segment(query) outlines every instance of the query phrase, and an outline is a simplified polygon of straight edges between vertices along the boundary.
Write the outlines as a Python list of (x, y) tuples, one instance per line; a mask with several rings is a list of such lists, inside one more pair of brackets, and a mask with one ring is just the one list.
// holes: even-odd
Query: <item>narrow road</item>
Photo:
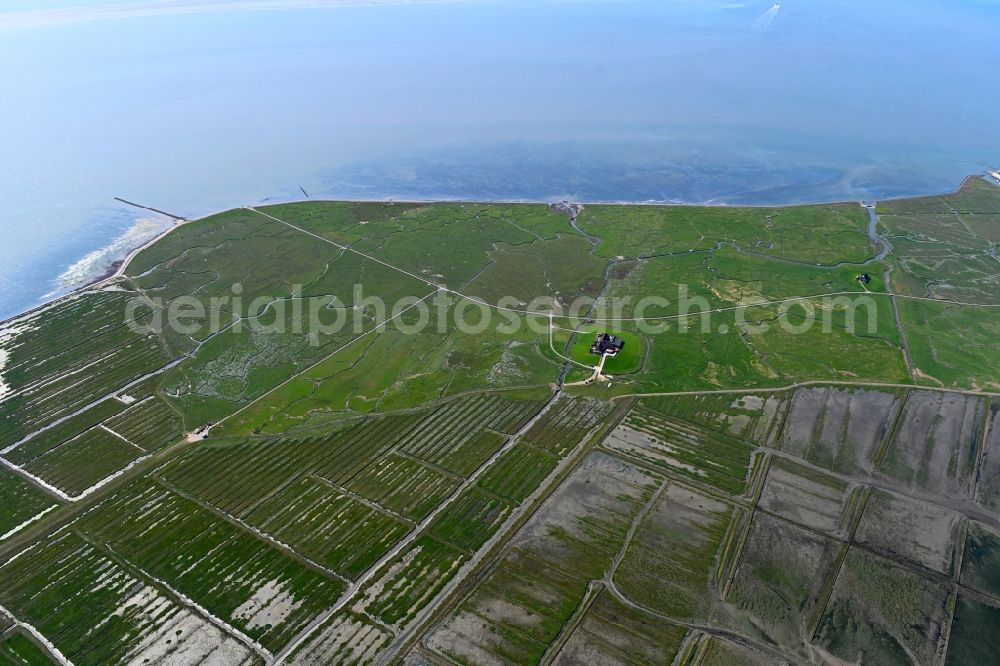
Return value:
[(312, 634), (334, 615), (356, 599), (357, 595), (364, 586), (382, 573), (383, 567), (396, 557), (407, 547), (424, 534), (434, 519), (449, 507), (491, 467), (499, 458), (510, 450), (524, 434), (548, 412), (555, 403), (560, 393), (557, 389), (542, 409), (530, 420), (511, 436), (509, 440), (460, 485), (456, 489), (445, 501), (440, 504), (417, 525), (409, 534), (375, 562), (369, 569), (350, 586), (343, 596), (336, 604), (319, 615), (282, 649), (274, 657), (270, 664), (276, 666), (284, 662), (291, 654), (308, 640)]
[(634, 602), (622, 593), (613, 582), (605, 580), (597, 583), (602, 585), (622, 604), (632, 609), (670, 623), (730, 641), (780, 660), (775, 664), (791, 664), (798, 663), (796, 658), (777, 650), (772, 646), (756, 640), (745, 635), (711, 625), (693, 622), (665, 615), (651, 610)]
[[(343, 245), (313, 232), (251, 207), (246, 208), (251, 211), (345, 251), (353, 253), (440, 290), (479, 305), (496, 310), (539, 317), (554, 317), (571, 321), (589, 322), (624, 322), (669, 320), (705, 314), (700, 312), (695, 315), (674, 315), (655, 317), (627, 318), (592, 318), (593, 306), (584, 316), (573, 316), (497, 305), (466, 294), (389, 263), (351, 247)], [(831, 297), (865, 295), (862, 291), (839, 291), (773, 300), (754, 304), (754, 307), (775, 305)], [(984, 304), (970, 303), (946, 299), (900, 295), (899, 298), (928, 301), (969, 307), (1000, 308), (1000, 304)], [(733, 306), (708, 310), (704, 313), (718, 313), (746, 309), (746, 305)], [(893, 296), (893, 294), (877, 292), (869, 292), (875, 296)], [(607, 286), (607, 281), (597, 298), (598, 300)], [(607, 279), (611, 264), (604, 274)]]
[(602, 378), (602, 373), (607, 357), (609, 356), (602, 354), (599, 361), (598, 365), (593, 368), (593, 374), (588, 378), (584, 380), (570, 383), (563, 385), (567, 388), (579, 386), (584, 386), (592, 384)]
[[(549, 316), (549, 313), (533, 312), (526, 310), (521, 310), (493, 305), (450, 289), (402, 269), (391, 265), (376, 258), (326, 239), (318, 235), (285, 222), (265, 213), (251, 209), (258, 213), (344, 250), (353, 252), (373, 261), (410, 276), (435, 288), (424, 299), (428, 298), (438, 291), (445, 291), (460, 297), (492, 308), (532, 315)], [(789, 386), (770, 389), (733, 389), (692, 391), (649, 394), (634, 394), (630, 396), (617, 396), (613, 399), (619, 399), (644, 395), (698, 395), (720, 393), (758, 393), (774, 391), (783, 391), (803, 386), (820, 385), (864, 386), (894, 388), (915, 388), (908, 384), (866, 383), (862, 382), (820, 381), (810, 381), (797, 383)], [(115, 478), (113, 483), (109, 484), (109, 487), (101, 487), (100, 491), (79, 500), (85, 499), (87, 501), (80, 501), (74, 506), (63, 506), (53, 514), (56, 518), (56, 523), (62, 523), (97, 501), (124, 483), (126, 478)], [(179, 442), (138, 465), (125, 476), (131, 477), (149, 470), (159, 463), (180, 451), (187, 444)], [(534, 421), (534, 420), (520, 431), (493, 457), (471, 477), (463, 485), (457, 492), (434, 513), (429, 518), (434, 516), (441, 510), (448, 506), (461, 489), (467, 487), (506, 450)], [(29, 534), (36, 535), (44, 532), (52, 523), (48, 522), (29, 528), (11, 540), (3, 543), (0, 549), (5, 552), (10, 552), (12, 548), (16, 548), (24, 542), (19, 537), (27, 538)], [(949, 303), (957, 305), (991, 308), (1000, 306), (996, 304), (972, 304), (955, 301), (922, 297), (902, 296), (898, 298), (904, 298), (941, 303)], [(813, 296), (806, 296), (793, 299), (784, 299), (773, 303), (819, 298), (832, 295), (857, 295), (861, 292), (839, 292), (841, 293)], [(982, 391), (954, 390), (941, 388), (925, 387), (916, 387), (922, 390), (930, 390), (981, 395), (986, 393)], [(244, 408), (227, 418), (232, 417), (258, 402), (265, 397), (281, 387), (279, 386), (256, 400), (248, 404)], [(554, 398), (560, 394), (558, 389), (550, 401), (536, 419), (542, 415), (551, 405)], [(279, 654), (286, 656), (299, 644), (289, 646)], [(368, 335), (387, 323), (388, 319), (361, 336)], [(306, 368), (287, 380), (292, 381), (311, 368)], [(325, 358), (331, 356), (360, 338), (356, 338)], [(391, 557), (398, 553), (406, 542), (395, 550), (386, 557)], [(356, 583), (355, 591), (361, 587), (362, 583), (369, 579), (365, 578)], [(719, 308), (711, 312), (720, 312), (739, 308)], [(576, 225), (575, 215), (571, 220), (571, 224), (587, 237)], [(377, 572), (379, 564), (370, 569), (369, 576)], [(886, 256), (889, 250), (887, 240), (883, 249), (885, 253), (880, 256)], [(895, 304), (896, 295), (891, 294), (872, 294), (890, 296)], [(564, 378), (570, 364), (566, 363), (563, 373)], [(869, 214), (876, 217), (875, 225), (877, 229), (877, 217), (872, 209)], [(182, 362), (186, 357), (182, 357), (173, 362), (174, 364)], [(339, 607), (349, 602), (350, 594)], [(118, 393), (129, 388), (125, 386), (114, 393)], [(133, 384), (142, 381), (145, 377), (136, 380)], [(426, 527), (426, 523), (422, 523), (420, 530)], [(604, 288), (601, 293), (607, 288), (607, 279)], [(602, 321), (621, 321), (623, 320), (608, 320)], [(593, 306), (588, 314), (592, 314)], [(162, 368), (159, 373), (168, 368)], [(36, 434), (46, 429), (40, 429)], [(51, 424), (50, 428), (58, 424)], [(607, 278), (607, 269), (604, 276)], [(420, 531), (415, 529), (414, 534)], [(103, 399), (108, 399), (112, 394)], [(385, 563), (380, 561), (379, 565)], [(563, 318), (572, 319), (568, 317)]]
[[(598, 304), (605, 294), (610, 284), (611, 278), (611, 271), (617, 262), (616, 260), (608, 260), (605, 265), (602, 285), (587, 311), (571, 333), (564, 348), (565, 352), (570, 353), (570, 349), (574, 339), (582, 327), (586, 325)], [(567, 213), (571, 227), (590, 242), (592, 248), (588, 251), (591, 256), (597, 257), (596, 252), (601, 239), (586, 232), (578, 225), (578, 217), (584, 208), (581, 204), (564, 203), (554, 206), (554, 210), (560, 210)], [(581, 382), (574, 382), (566, 386), (578, 386), (592, 383), (600, 378), (605, 360), (603, 354), (598, 364), (593, 368), (594, 372), (590, 378)], [(581, 365), (567, 358), (569, 362), (565, 365), (559, 377), (559, 385), (563, 387), (566, 378), (571, 368), (570, 363)], [(550, 317), (550, 339), (551, 341), (552, 321)]]
[(632, 393), (616, 395), (608, 399), (612, 401), (635, 398), (710, 395), (716, 394), (725, 395), (740, 395), (783, 392), (805, 387), (826, 386), (842, 386), (849, 387), (872, 388), (907, 389), (981, 396), (997, 396), (998, 392), (989, 392), (980, 390), (949, 388), (910, 384), (835, 380), (809, 380), (778, 387), (690, 390), (686, 391)]
[(919, 502), (936, 506), (961, 514), (968, 518), (990, 526), (1000, 531), (1000, 517), (982, 506), (973, 500), (922, 492), (898, 483), (894, 483), (889, 479), (870, 476), (859, 476), (844, 474), (815, 465), (804, 459), (773, 448), (761, 446), (756, 447), (756, 451), (768, 454), (774, 458), (781, 458), (820, 473), (840, 480), (850, 485), (861, 485), (888, 492)]

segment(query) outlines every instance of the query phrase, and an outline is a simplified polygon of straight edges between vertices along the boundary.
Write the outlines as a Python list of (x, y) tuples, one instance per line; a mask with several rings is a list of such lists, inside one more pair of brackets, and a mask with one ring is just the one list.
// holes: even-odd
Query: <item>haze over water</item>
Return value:
[[(731, 0), (503, 1), (377, 4), (237, 11), (238, 1), (195, 13), (220, 0), (135, 2), (139, 10), (95, 20), (103, 1), (13, 1), (0, 8), (0, 318), (15, 314), (97, 273), (166, 223), (113, 201), (117, 196), (188, 217), (246, 204), (302, 198), (301, 186), (314, 198), (551, 199), (757, 204), (878, 198), (952, 190), (964, 176), (1000, 166), (1000, 3), (983, 0), (789, 0), (781, 3)], [(73, 14), (38, 12), (50, 7), (73, 7)]]

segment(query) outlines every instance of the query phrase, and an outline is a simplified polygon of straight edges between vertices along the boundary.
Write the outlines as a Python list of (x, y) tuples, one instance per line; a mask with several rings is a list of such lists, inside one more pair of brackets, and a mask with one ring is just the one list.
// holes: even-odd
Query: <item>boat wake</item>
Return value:
[(776, 3), (757, 19), (751, 28), (753, 32), (760, 33), (766, 32), (770, 27), (773, 21), (780, 9), (780, 3)]

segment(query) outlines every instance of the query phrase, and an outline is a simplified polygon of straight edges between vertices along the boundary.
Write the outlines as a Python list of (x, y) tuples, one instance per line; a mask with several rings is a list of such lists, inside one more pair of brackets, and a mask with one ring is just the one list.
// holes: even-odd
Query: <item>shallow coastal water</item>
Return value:
[[(100, 0), (16, 2), (0, 8), (0, 77), (5, 83), (0, 123), (0, 319), (102, 272), (152, 231), (149, 213), (117, 203), (117, 196), (187, 217), (250, 203), (312, 197), (522, 199), (703, 202), (737, 204), (876, 198), (951, 190), (968, 174), (1000, 166), (1000, 53), (993, 42), (1000, 31), (1000, 5), (984, 0), (906, 1), (796, 0), (775, 4), (752, 0), (488, 1), (354, 4), (343, 6), (234, 11), (241, 2), (224, 2), (228, 11), (184, 13), (209, 2), (158, 2), (172, 11), (143, 16), (143, 0), (131, 17), (86, 21)], [(73, 22), (15, 20), (26, 8), (73, 7), (80, 13)]]

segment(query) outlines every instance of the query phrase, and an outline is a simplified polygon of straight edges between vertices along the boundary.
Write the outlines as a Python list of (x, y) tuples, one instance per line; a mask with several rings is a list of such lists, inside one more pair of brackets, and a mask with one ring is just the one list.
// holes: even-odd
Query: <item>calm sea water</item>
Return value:
[[(301, 198), (300, 186), (314, 197), (528, 199), (766, 203), (884, 197), (953, 190), (965, 175), (1000, 165), (1000, 4), (994, 0), (788, 0), (779, 6), (754, 0), (483, 1), (338, 6), (237, 12), (241, 2), (223, 2), (227, 11), (190, 13), (218, 0), (155, 3), (161, 11), (147, 15), (148, 0), (134, 1), (135, 15), (94, 20), (101, 1), (10, 0), (0, 10), (0, 317), (10, 316), (99, 273), (132, 245), (162, 229), (166, 221), (116, 203), (117, 196), (190, 217), (244, 204)], [(61, 6), (73, 14), (37, 12)]]

